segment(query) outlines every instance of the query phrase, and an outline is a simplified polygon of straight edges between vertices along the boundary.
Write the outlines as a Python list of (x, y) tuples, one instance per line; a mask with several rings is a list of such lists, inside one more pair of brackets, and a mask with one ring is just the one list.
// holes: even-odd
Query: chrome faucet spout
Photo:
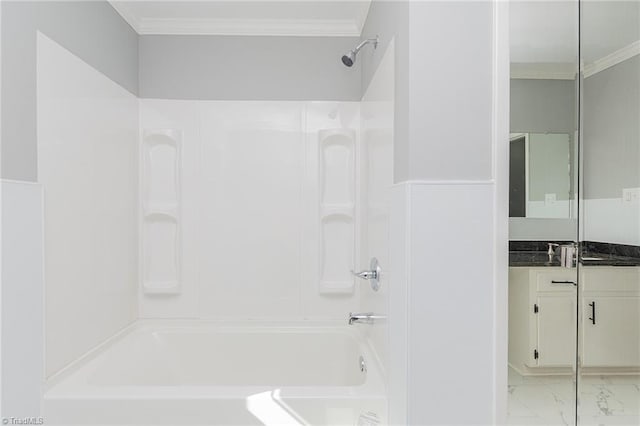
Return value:
[(387, 316), (375, 314), (371, 312), (366, 313), (349, 313), (348, 321), (349, 325), (353, 325), (355, 323), (362, 323), (371, 324), (377, 321), (385, 320)]

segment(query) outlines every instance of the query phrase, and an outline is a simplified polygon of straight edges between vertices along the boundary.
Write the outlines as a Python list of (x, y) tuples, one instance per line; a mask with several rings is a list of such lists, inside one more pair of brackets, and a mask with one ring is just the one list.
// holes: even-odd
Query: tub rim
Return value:
[[(43, 393), (43, 397), (48, 400), (71, 399), (125, 399), (129, 400), (144, 399), (231, 399), (246, 398), (254, 394), (277, 390), (284, 397), (316, 398), (320, 397), (361, 399), (363, 396), (373, 398), (386, 398), (386, 388), (380, 361), (368, 338), (357, 327), (346, 325), (343, 321), (333, 320), (246, 320), (182, 319), (139, 319), (128, 325), (118, 332), (57, 372), (45, 381)], [(307, 333), (347, 335), (356, 342), (367, 362), (367, 373), (364, 383), (356, 385), (299, 385), (291, 386), (257, 385), (95, 385), (87, 383), (85, 379), (92, 370), (91, 363), (108, 353), (109, 349), (136, 333), (173, 332), (183, 331), (192, 333), (221, 332), (247, 333), (264, 332), (293, 333), (303, 331)]]

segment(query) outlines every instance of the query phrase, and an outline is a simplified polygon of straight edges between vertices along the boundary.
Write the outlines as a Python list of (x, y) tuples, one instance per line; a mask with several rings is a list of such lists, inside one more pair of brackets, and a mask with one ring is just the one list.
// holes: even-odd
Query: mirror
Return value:
[(552, 218), (571, 218), (571, 176), (570, 135), (561, 133), (512, 133), (510, 140), (510, 176), (509, 217)]
[(581, 150), (580, 235), (582, 254), (579, 265), (579, 335), (578, 425), (640, 425), (640, 1), (583, 1), (581, 21), (581, 105), (582, 115)]
[(508, 424), (639, 425), (640, 417), (640, 1), (598, 1), (511, 2), (511, 126), (509, 316), (509, 383)]
[(576, 425), (577, 316), (578, 281), (575, 257), (578, 238), (577, 210), (578, 166), (578, 17), (578, 3), (574, 1), (528, 2), (510, 2), (511, 84), (510, 129), (509, 268), (509, 283), (508, 424), (527, 425)]

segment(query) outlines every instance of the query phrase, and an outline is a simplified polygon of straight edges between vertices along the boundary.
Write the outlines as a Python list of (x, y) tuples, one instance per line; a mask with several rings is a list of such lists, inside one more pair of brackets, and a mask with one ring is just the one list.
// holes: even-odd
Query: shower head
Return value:
[(346, 54), (342, 56), (342, 62), (345, 66), (349, 67), (353, 66), (353, 65), (355, 61), (357, 52), (356, 52), (352, 50)]
[(348, 67), (352, 67), (356, 61), (356, 57), (358, 53), (365, 45), (369, 44), (373, 44), (375, 50), (378, 44), (378, 36), (374, 37), (376, 38), (368, 39), (364, 40), (353, 49), (346, 54), (342, 56), (342, 63)]

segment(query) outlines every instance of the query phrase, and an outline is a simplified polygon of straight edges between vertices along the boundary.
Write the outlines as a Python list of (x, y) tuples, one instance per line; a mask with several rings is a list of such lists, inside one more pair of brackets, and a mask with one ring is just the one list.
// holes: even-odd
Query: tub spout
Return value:
[(375, 314), (371, 312), (366, 313), (350, 313), (348, 319), (349, 326), (355, 323), (362, 323), (371, 324), (377, 321), (386, 319), (386, 316), (380, 315)]

